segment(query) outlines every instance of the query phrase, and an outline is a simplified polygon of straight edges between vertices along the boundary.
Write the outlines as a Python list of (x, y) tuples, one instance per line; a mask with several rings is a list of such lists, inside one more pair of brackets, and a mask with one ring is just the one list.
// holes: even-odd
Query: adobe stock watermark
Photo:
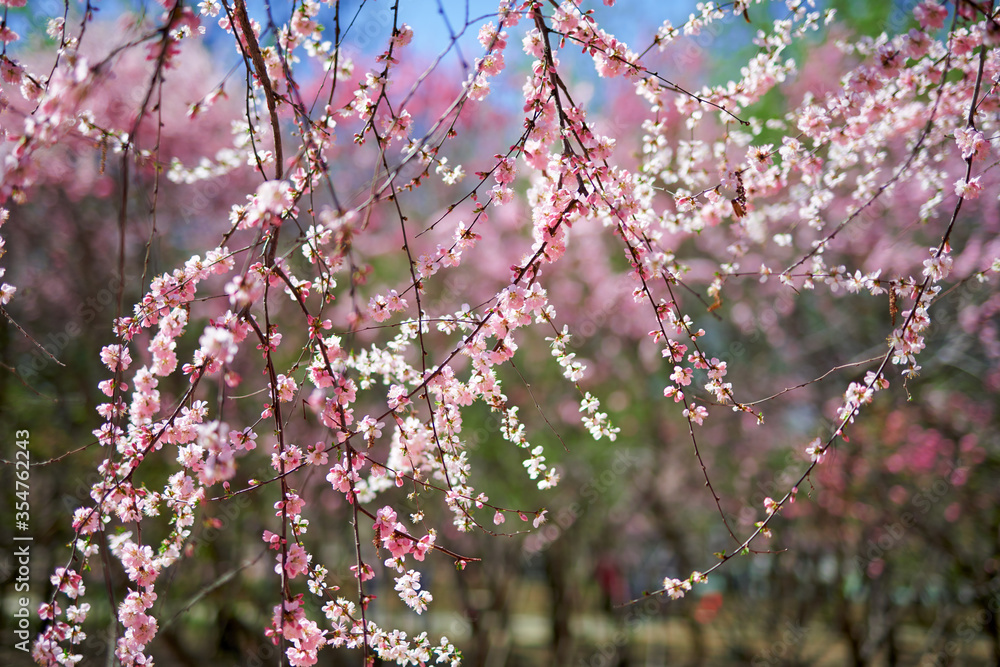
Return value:
[(13, 545), (15, 605), (12, 624), (16, 640), (13, 645), (17, 651), (30, 652), (31, 622), (32, 613), (31, 604), (31, 549), (33, 538), (30, 533), (30, 431), (18, 429), (15, 433), (15, 455), (14, 459), (15, 475), (14, 528)]
[(667, 45), (667, 54), (676, 71), (685, 71), (700, 64), (710, 53), (718, 41), (733, 24), (739, 25), (744, 20), (741, 16), (726, 10), (723, 17), (715, 19), (705, 24), (695, 34), (684, 34), (682, 25), (678, 29), (681, 33)]
[(379, 48), (386, 29), (394, 24), (394, 13), (388, 7), (381, 6), (358, 16), (358, 20), (352, 23), (349, 30), (344, 33), (342, 41), (339, 47), (340, 54), (356, 61), (361, 59), (363, 55)]
[(619, 448), (610, 466), (594, 477), (580, 488), (578, 499), (569, 505), (555, 512), (554, 516), (537, 531), (528, 536), (524, 541), (522, 560), (524, 564), (529, 564), (552, 544), (592, 506), (596, 504), (604, 495), (630, 471), (636, 468), (639, 460), (632, 452), (625, 448)]
[(621, 649), (629, 644), (631, 638), (640, 628), (644, 624), (661, 615), (663, 607), (666, 603), (664, 596), (649, 596), (643, 600), (625, 608), (622, 622), (609, 639), (601, 643), (591, 655), (580, 659), (577, 664), (581, 667), (611, 667), (619, 663)]
[(806, 628), (787, 620), (779, 636), (763, 650), (753, 657), (750, 664), (754, 667), (769, 667), (777, 665), (790, 664), (790, 654), (796, 647), (800, 646), (807, 633)]
[(955, 484), (950, 479), (958, 468), (951, 468), (944, 477), (936, 478), (929, 486), (923, 488), (912, 496), (909, 503), (911, 509), (906, 509), (898, 515), (898, 519), (882, 526), (877, 537), (866, 542), (863, 554), (856, 555), (853, 562), (860, 573), (866, 574), (872, 566), (877, 566), (888, 552), (900, 544), (909, 530), (926, 516), (932, 508), (948, 495)]
[(586, 342), (597, 334), (609, 324), (613, 326), (621, 315), (622, 301), (631, 301), (633, 291), (637, 284), (633, 279), (630, 273), (615, 278), (600, 305), (595, 308), (587, 310), (585, 316), (579, 321), (571, 326), (570, 332), (571, 336), (567, 347), (574, 350), (580, 350)]
[[(83, 333), (83, 327), (87, 326), (105, 311), (116, 303), (117, 293), (124, 283), (120, 276), (114, 275), (108, 284), (93, 296), (88, 297), (76, 307), (73, 318), (67, 317), (67, 321), (62, 330), (53, 332), (37, 340), (47, 351), (56, 356), (68, 347), (71, 341)], [(24, 361), (17, 366), (17, 371), (21, 378), (28, 380), (35, 376), (53, 362), (51, 358), (33, 345), (29, 361)]]
[(886, 32), (890, 35), (901, 33), (908, 25), (915, 22), (913, 11), (921, 0), (896, 0), (893, 4), (891, 9), (887, 18)]
[(949, 665), (962, 664), (957, 658), (966, 648), (978, 638), (986, 638), (990, 632), (990, 627), (1000, 610), (1000, 578), (994, 579), (986, 589), (984, 596), (986, 601), (985, 608), (981, 608), (967, 616), (957, 623), (952, 634), (954, 638), (944, 642), (935, 652), (924, 655), (919, 663), (919, 667), (945, 667)]
[(749, 513), (741, 519), (748, 519), (750, 523), (756, 518), (758, 510), (764, 506), (765, 499), (769, 497), (779, 498), (791, 490), (802, 474), (807, 464), (803, 460), (798, 452), (789, 451), (785, 456), (781, 469), (772, 473), (769, 481), (759, 480), (756, 485), (756, 490), (752, 496), (749, 505), (743, 511)]

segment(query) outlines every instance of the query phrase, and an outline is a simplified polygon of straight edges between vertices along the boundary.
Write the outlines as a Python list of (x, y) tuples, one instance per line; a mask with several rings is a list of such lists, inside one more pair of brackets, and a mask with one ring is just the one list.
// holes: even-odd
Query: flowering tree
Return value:
[[(997, 298), (988, 281), (1000, 268), (993, 141), (997, 128), (1000, 29), (992, 2), (923, 0), (893, 33), (839, 44), (835, 14), (808, 1), (704, 3), (681, 26), (662, 21), (643, 44), (627, 44), (601, 27), (618, 7), (505, 0), (492, 14), (451, 25), (438, 58), (417, 51), (400, 2), (383, 10), (383, 22), (310, 0), (280, 9), (206, 0), (196, 7), (164, 0), (156, 11), (122, 18), (114, 29), (95, 21), (92, 5), (50, 18), (43, 48), (17, 50), (24, 0), (5, 0), (2, 29), (3, 229), (11, 254), (28, 256), (32, 216), (49, 209), (54, 229), (73, 230), (88, 213), (52, 197), (105, 200), (117, 230), (88, 249), (116, 274), (108, 303), (89, 306), (90, 322), (107, 324), (98, 354), (105, 368), (92, 443), (50, 462), (58, 466), (97, 448), (101, 458), (86, 501), (71, 510), (73, 539), (39, 613), (45, 624), (31, 651), (39, 665), (76, 663), (95, 589), (103, 590), (115, 618), (111, 650), (122, 665), (145, 664), (165, 618), (156, 612), (174, 571), (201, 557), (195, 532), (199, 517), (252, 497), (273, 507), (255, 528), (252, 564), (268, 562), (273, 613), (265, 633), (286, 665), (315, 665), (320, 650), (343, 648), (396, 664), (460, 663), (453, 642), (379, 623), (372, 581), (386, 579), (413, 614), (434, 608), (420, 569), (436, 558), (464, 568), (490, 568), (460, 534), (502, 535), (540, 528), (548, 512), (490, 493), (490, 470), (473, 466), (476, 448), (512, 447), (524, 467), (519, 483), (551, 491), (562, 475), (553, 462), (576, 429), (612, 449), (637, 431), (610, 418), (609, 396), (654, 402), (649, 421), (673, 414), (690, 446), (676, 464), (716, 514), (725, 545), (686, 572), (660, 572), (658, 595), (679, 599), (739, 555), (770, 551), (777, 518), (823, 475), (842, 475), (836, 453), (868, 419), (887, 420), (876, 395), (913, 392), (934, 327), (934, 309), (955, 290), (976, 290), (962, 316), (995, 364)], [(713, 472), (725, 451), (761, 454), (724, 441), (735, 433), (749, 444), (780, 440), (801, 452), (796, 471), (733, 521), (732, 499)], [(22, 268), (0, 287), (3, 314), (37, 364), (11, 363), (9, 375), (31, 388), (43, 365), (65, 363), (18, 314), (35, 312), (52, 275)], [(696, 39), (750, 24), (753, 50), (730, 79), (712, 86), (693, 79), (704, 57)], [(812, 405), (808, 429), (770, 425), (771, 407)], [(656, 390), (621, 394), (622, 366), (631, 362)], [(585, 341), (603, 329), (620, 344), (604, 350)], [(351, 41), (361, 31), (380, 40), (373, 54)], [(843, 350), (826, 348), (831, 323), (857, 335), (832, 337)], [(951, 469), (973, 464), (982, 448), (972, 444)], [(791, 370), (771, 373), (760, 349)], [(872, 341), (851, 328), (866, 317)], [(994, 392), (1000, 379), (994, 365), (985, 385)], [(320, 525), (333, 509), (343, 526)], [(474, 58), (461, 38), (478, 35)], [(348, 547), (331, 553), (331, 536)]]

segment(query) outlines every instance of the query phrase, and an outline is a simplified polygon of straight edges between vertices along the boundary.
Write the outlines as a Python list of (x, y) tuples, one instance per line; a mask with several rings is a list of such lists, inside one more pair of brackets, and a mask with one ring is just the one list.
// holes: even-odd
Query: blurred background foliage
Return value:
[[(550, 359), (543, 331), (521, 343), (528, 355), (500, 373), (513, 404), (541, 407), (519, 415), (564, 475), (556, 490), (541, 492), (526, 481), (518, 451), (499, 437), (497, 420), (484, 409), (465, 421), (481, 489), (506, 507), (547, 508), (549, 521), (536, 531), (511, 518), (501, 527), (515, 536), (443, 532), (450, 549), (484, 559), (457, 573), (447, 561), (430, 558), (424, 582), (437, 598), (428, 614), (415, 618), (382, 580), (372, 614), (385, 624), (446, 635), (463, 648), (467, 665), (968, 665), (1000, 664), (1000, 443), (997, 296), (993, 285), (959, 284), (936, 306), (922, 376), (879, 396), (799, 493), (762, 553), (733, 560), (685, 600), (642, 599), (663, 580), (712, 566), (712, 554), (735, 546), (721, 517), (741, 537), (762, 517), (763, 498), (786, 492), (808, 464), (801, 444), (830, 431), (841, 387), (853, 377), (849, 370), (763, 406), (766, 431), (744, 415), (719, 416), (698, 433), (698, 446), (721, 502), (717, 508), (695, 458), (685, 422), (662, 399), (663, 372), (621, 320), (618, 307), (631, 288), (594, 286), (580, 296), (572, 350), (592, 364), (584, 386), (599, 391), (621, 433), (617, 442), (594, 441), (578, 426), (575, 397)], [(72, 192), (55, 179), (6, 225), (8, 277), (18, 284), (18, 322), (65, 365), (50, 361), (9, 324), (0, 328), (0, 361), (23, 372), (0, 374), (0, 429), (8, 458), (14, 431), (29, 428), (33, 461), (57, 460), (32, 471), (32, 597), (48, 596), (47, 575), (66, 558), (70, 513), (85, 502), (102, 452), (92, 443), (104, 370), (96, 352), (110, 341), (118, 256), (113, 201), (118, 164), (67, 150), (60, 162), (76, 177), (87, 172), (87, 187)], [(196, 556), (170, 572), (156, 609), (162, 628), (153, 651), (159, 665), (275, 665), (276, 651), (262, 635), (279, 591), (259, 535), (271, 523), (274, 489), (204, 504), (190, 549)], [(888, 312), (859, 309), (848, 318), (827, 293), (786, 304), (748, 291), (726, 309), (744, 308), (745, 317), (705, 318), (707, 348), (730, 360), (730, 373), (763, 397), (883, 349)], [(156, 221), (128, 227), (124, 302), (134, 303), (154, 274), (171, 269), (218, 232), (236, 193), (249, 189), (246, 174), (208, 187), (203, 202), (172, 204), (171, 185), (148, 174), (133, 187), (131, 206), (140, 211), (159, 187)], [(319, 554), (339, 578), (353, 561), (348, 509), (317, 475), (302, 481), (300, 492), (311, 497), (312, 532), (324, 536)], [(876, 35), (907, 16), (913, 3), (831, 0), (853, 34)], [(705, 78), (725, 77), (747, 52), (713, 41), (692, 54)], [(0, 523), (0, 593), (6, 610), (15, 595), (11, 521)], [(391, 500), (425, 513), (428, 526), (448, 523), (437, 504), (403, 489)], [(760, 117), (781, 116), (788, 102), (775, 92), (753, 110)], [(94, 594), (91, 627), (108, 627), (111, 609)], [(1, 469), (4, 508), (13, 507), (13, 470)], [(105, 654), (105, 639), (96, 631), (82, 645), (89, 657)], [(326, 651), (321, 664), (357, 664), (357, 655)], [(640, 131), (630, 119), (605, 119), (621, 133)], [(457, 291), (492, 293), (472, 276)], [(487, 132), (490, 123), (472, 118), (464, 133)], [(166, 458), (150, 467), (165, 479), (172, 464)], [(88, 573), (88, 586), (102, 587), (104, 572)], [(121, 592), (125, 576), (113, 570), (108, 579)], [(376, 276), (394, 270), (372, 258)], [(9, 651), (11, 628), (3, 627), (4, 651)], [(109, 17), (117, 6), (104, 5), (98, 14)], [(181, 385), (160, 389), (180, 396)], [(221, 77), (229, 61), (214, 64)], [(420, 192), (407, 201), (420, 208)]]

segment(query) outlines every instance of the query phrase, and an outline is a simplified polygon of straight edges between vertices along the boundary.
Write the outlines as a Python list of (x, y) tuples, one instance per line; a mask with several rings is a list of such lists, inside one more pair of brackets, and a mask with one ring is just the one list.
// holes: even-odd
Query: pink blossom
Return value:
[(498, 32), (496, 26), (493, 22), (489, 22), (481, 27), (477, 37), (484, 49), (489, 49), (502, 50), (506, 48), (507, 32)]
[(99, 527), (99, 513), (96, 508), (82, 507), (74, 511), (73, 528), (83, 535), (87, 535), (96, 531)]
[[(0, 300), (15, 332), (24, 322), (28, 337), (14, 347), (16, 391), (38, 387), (36, 366), (73, 363), (82, 325), (111, 336), (91, 352), (116, 377), (100, 380), (89, 452), (61, 453), (38, 473), (95, 455), (95, 469), (72, 512), (74, 569), (57, 568), (33, 657), (42, 665), (81, 661), (68, 651), (85, 638), (87, 577), (118, 559), (117, 662), (141, 666), (170, 599), (155, 605), (162, 575), (197, 563), (207, 539), (227, 539), (246, 522), (225, 513), (252, 498), (274, 504), (263, 546), (276, 552), (271, 625), (264, 631), (292, 665), (316, 665), (327, 643), (388, 664), (457, 664), (454, 646), (393, 628), (367, 580), (386, 572), (409, 610), (422, 614), (434, 598), (407, 559), (422, 562), (431, 550), (464, 568), (462, 536), (516, 511), (539, 548), (565, 525), (546, 528), (545, 494), (518, 511), (505, 496), (520, 483), (547, 493), (574, 462), (577, 436), (611, 440), (644, 435), (628, 419), (651, 381), (664, 387), (654, 438), (687, 438), (717, 475), (719, 454), (736, 459), (741, 489), (788, 434), (819, 428), (803, 460), (774, 483), (815, 482), (801, 512), (875, 518), (853, 494), (864, 492), (871, 455), (887, 447), (880, 475), (918, 474), (972, 486), (987, 451), (968, 434), (989, 431), (988, 401), (967, 392), (898, 387), (939, 424), (932, 429), (890, 407), (889, 361), (912, 379), (923, 357), (941, 361), (958, 338), (987, 395), (999, 385), (996, 307), (988, 291), (968, 292), (996, 272), (998, 218), (989, 201), (1000, 176), (986, 166), (954, 184), (959, 208), (942, 176), (988, 164), (996, 131), (996, 35), (976, 4), (925, 0), (914, 10), (921, 29), (855, 41), (819, 24), (833, 17), (803, 5), (774, 21), (747, 2), (700, 4), (682, 27), (652, 19), (641, 58), (607, 29), (615, 12), (578, 3), (502, 2), (493, 23), (474, 18), (482, 52), (458, 54), (463, 63), (428, 60), (407, 24), (373, 21), (332, 36), (337, 4), (306, 0), (262, 23), (206, 0), (195, 9), (160, 0), (152, 13), (125, 31), (53, 20), (45, 37), (1, 58), (0, 200), (20, 203), (13, 220), (0, 208)], [(702, 70), (706, 43), (746, 11), (756, 46), (729, 77)], [(705, 480), (670, 469), (681, 460), (653, 447), (635, 480), (676, 501)], [(190, 64), (192, 55), (208, 63), (200, 16), (218, 18), (218, 38), (242, 66), (236, 75)], [(331, 530), (348, 536), (349, 563), (318, 563)], [(502, 485), (476, 466), (495, 452), (515, 461)], [(694, 571), (688, 579), (663, 578), (663, 595), (678, 599), (706, 577)], [(866, 441), (825, 465), (829, 446), (851, 429)], [(770, 490), (762, 505), (769, 517), (795, 498), (796, 487)], [(750, 513), (731, 528), (754, 542), (771, 532)], [(529, 54), (522, 71), (503, 76), (510, 39)], [(119, 220), (121, 239), (84, 234), (102, 220)], [(947, 519), (974, 522), (976, 509), (941, 505)], [(125, 271), (130, 284), (99, 285), (106, 270)], [(246, 93), (227, 98), (221, 82), (245, 81)], [(638, 521), (626, 538), (648, 543), (649, 527)], [(610, 473), (631, 476), (631, 459), (614, 459)], [(349, 574), (358, 578), (341, 592), (329, 584)], [(571, 435), (563, 452), (545, 432)], [(598, 78), (573, 75), (591, 60)], [(941, 335), (956, 321), (963, 336)]]
[(5, 24), (0, 25), (0, 41), (5, 45), (16, 41), (21, 37), (7, 25)]
[(962, 158), (967, 160), (971, 158), (975, 161), (984, 159), (989, 149), (989, 144), (981, 131), (969, 127), (967, 128), (961, 128), (955, 131), (956, 142), (962, 153)]
[(692, 407), (683, 411), (683, 415), (696, 425), (703, 425), (704, 420), (708, 415), (708, 409), (701, 405), (692, 404)]
[(940, 3), (933, 0), (925, 0), (914, 8), (914, 15), (922, 27), (927, 31), (934, 31), (939, 30), (944, 26), (944, 21), (947, 17), (947, 8)]
[(810, 458), (811, 461), (815, 463), (822, 463), (826, 453), (820, 438), (815, 438), (806, 449), (806, 453)]
[(393, 38), (393, 42), (396, 47), (402, 47), (408, 45), (412, 39), (413, 35), (413, 30), (404, 22), (395, 32)]
[(134, 617), (132, 623), (127, 626), (125, 641), (128, 648), (132, 651), (142, 651), (155, 635), (158, 629), (158, 624), (155, 618), (146, 614), (140, 613)]
[(687, 386), (691, 384), (693, 375), (693, 370), (690, 368), (686, 368), (679, 366), (674, 366), (674, 370), (670, 377), (671, 380), (682, 386)]
[(312, 556), (306, 552), (304, 548), (298, 544), (291, 544), (288, 548), (287, 560), (283, 560), (283, 555), (279, 552), (276, 557), (278, 563), (275, 568), (275, 573), (280, 573), (283, 565), (286, 574), (292, 579), (308, 571), (309, 566)]
[(684, 581), (667, 577), (663, 580), (663, 589), (667, 592), (671, 599), (678, 599), (684, 597), (685, 593), (691, 589), (691, 583), (688, 581)]
[(0, 286), (0, 305), (6, 305), (10, 302), (17, 290), (17, 288), (7, 283), (2, 283)]
[(955, 185), (955, 192), (958, 196), (970, 200), (978, 199), (982, 191), (982, 187), (979, 182), (980, 177), (977, 176), (966, 181), (965, 179), (956, 180)]

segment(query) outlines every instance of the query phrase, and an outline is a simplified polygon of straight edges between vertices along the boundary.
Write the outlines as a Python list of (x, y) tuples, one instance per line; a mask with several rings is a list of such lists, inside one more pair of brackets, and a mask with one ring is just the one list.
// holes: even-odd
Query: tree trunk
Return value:
[(572, 591), (568, 583), (567, 572), (569, 565), (565, 556), (565, 539), (556, 539), (545, 553), (545, 567), (546, 579), (549, 587), (551, 608), (550, 615), (552, 633), (551, 638), (552, 664), (570, 664), (572, 650), (572, 638), (570, 626), (571, 612), (574, 602)]

